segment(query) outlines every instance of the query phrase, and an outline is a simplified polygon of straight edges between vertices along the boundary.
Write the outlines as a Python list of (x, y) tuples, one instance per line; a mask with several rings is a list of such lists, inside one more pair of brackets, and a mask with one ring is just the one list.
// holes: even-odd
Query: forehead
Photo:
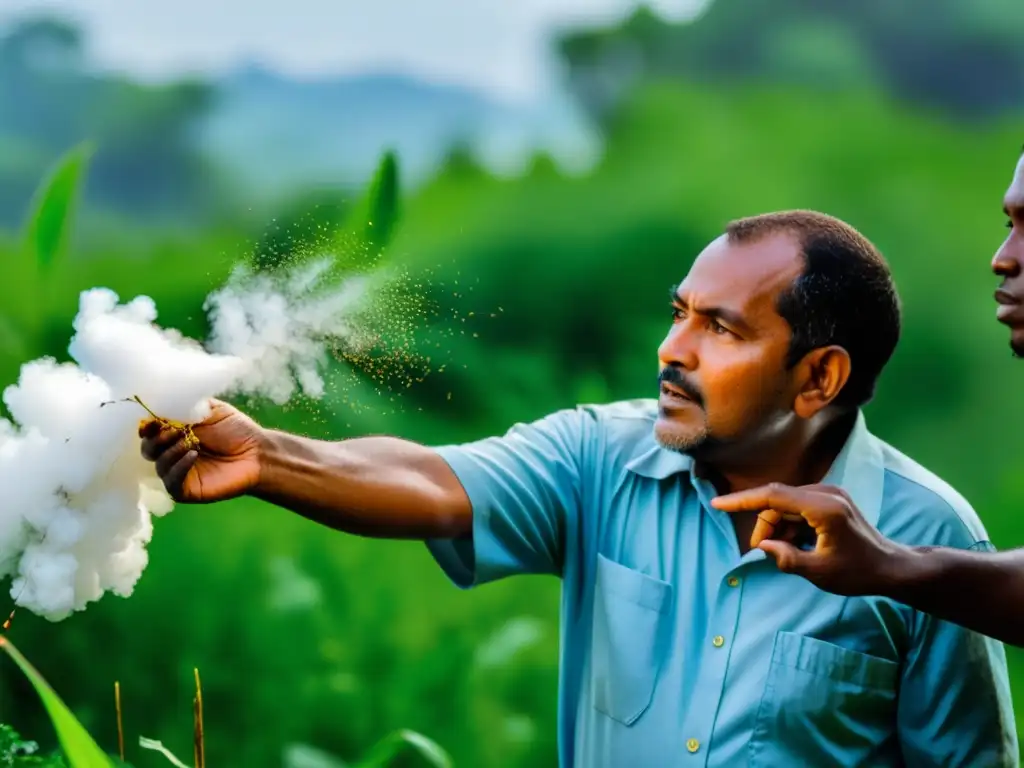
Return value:
[(1004, 197), (1004, 203), (1009, 210), (1024, 210), (1024, 154), (1018, 160), (1013, 177)]
[(758, 310), (773, 309), (776, 297), (797, 278), (804, 268), (798, 242), (789, 234), (773, 234), (740, 244), (729, 242), (723, 234), (700, 253), (679, 288), (680, 293), (689, 301), (701, 305), (723, 306), (746, 313)]

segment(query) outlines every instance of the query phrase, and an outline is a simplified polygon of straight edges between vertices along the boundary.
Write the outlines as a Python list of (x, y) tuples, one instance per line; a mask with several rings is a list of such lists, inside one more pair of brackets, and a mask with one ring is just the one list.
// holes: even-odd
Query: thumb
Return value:
[(769, 539), (761, 542), (757, 547), (774, 559), (780, 571), (792, 573), (799, 573), (804, 565), (808, 554), (800, 550), (789, 543), (782, 541)]

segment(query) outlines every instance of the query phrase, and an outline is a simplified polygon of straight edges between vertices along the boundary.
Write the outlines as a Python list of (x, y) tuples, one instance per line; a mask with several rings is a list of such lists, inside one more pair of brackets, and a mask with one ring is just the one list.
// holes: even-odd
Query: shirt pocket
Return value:
[(626, 567), (598, 554), (595, 585), (590, 682), (593, 705), (598, 711), (625, 725), (632, 725), (650, 706), (665, 650), (673, 592), (670, 584)]
[(883, 754), (893, 746), (900, 664), (792, 632), (778, 631), (776, 635), (763, 693), (758, 709), (750, 742), (750, 766), (774, 766), (798, 763), (820, 765), (834, 764), (841, 754), (844, 765), (884, 764)]

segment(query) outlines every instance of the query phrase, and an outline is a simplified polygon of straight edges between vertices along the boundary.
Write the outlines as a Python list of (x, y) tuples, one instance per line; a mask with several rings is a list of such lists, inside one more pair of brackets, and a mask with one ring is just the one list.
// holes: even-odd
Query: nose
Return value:
[(695, 370), (698, 365), (698, 359), (695, 336), (687, 321), (683, 321), (673, 324), (658, 350), (659, 361), (662, 366), (676, 365), (688, 370)]
[(1014, 278), (1020, 275), (1022, 270), (1021, 259), (1024, 254), (1024, 247), (1014, 242), (1014, 236), (1012, 232), (1010, 236), (1003, 244), (994, 256), (991, 264), (993, 272), (998, 276), (1006, 278)]

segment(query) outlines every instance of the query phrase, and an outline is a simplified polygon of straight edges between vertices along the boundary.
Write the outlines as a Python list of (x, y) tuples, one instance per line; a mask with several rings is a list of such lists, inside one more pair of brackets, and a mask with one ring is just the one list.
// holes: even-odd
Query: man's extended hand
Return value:
[(255, 487), (260, 477), (260, 442), (261, 428), (252, 419), (226, 403), (214, 400), (210, 413), (204, 421), (194, 426), (194, 433), (200, 444), (199, 451), (191, 450), (181, 431), (154, 420), (147, 420), (140, 425), (141, 451), (144, 458), (155, 463), (156, 472), (175, 501), (185, 503), (210, 503), (229, 499), (245, 494)]
[[(713, 506), (728, 513), (757, 512), (758, 520), (751, 539), (751, 547), (760, 548), (774, 558), (780, 570), (802, 576), (824, 590), (846, 596), (878, 594), (909, 553), (906, 548), (886, 538), (870, 525), (847, 494), (834, 486), (816, 485), (797, 487), (772, 484), (723, 496), (713, 499)], [(789, 543), (794, 526), (805, 523), (814, 531), (816, 542), (813, 551), (804, 551)]]

